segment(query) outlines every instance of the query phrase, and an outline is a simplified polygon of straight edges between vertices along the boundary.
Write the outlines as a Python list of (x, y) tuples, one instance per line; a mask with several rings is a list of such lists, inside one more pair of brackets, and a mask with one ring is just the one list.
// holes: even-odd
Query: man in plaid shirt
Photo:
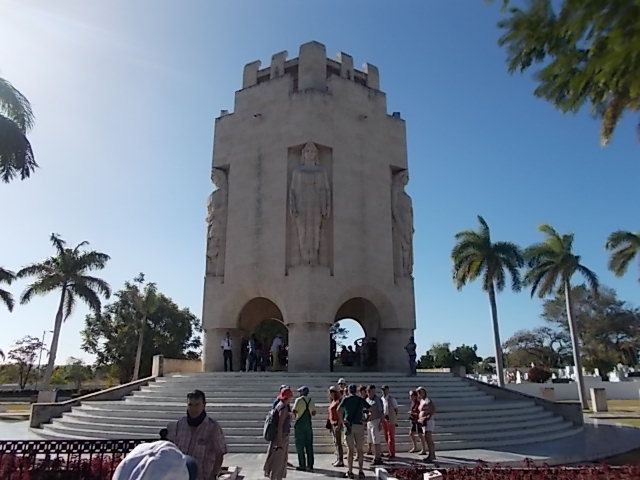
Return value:
[(205, 410), (205, 393), (197, 389), (187, 395), (187, 415), (178, 421), (170, 423), (168, 427), (167, 440), (172, 442), (186, 455), (193, 457), (198, 465), (198, 480), (215, 480), (221, 468), (224, 456), (228, 452), (223, 432), (217, 421), (207, 416)]

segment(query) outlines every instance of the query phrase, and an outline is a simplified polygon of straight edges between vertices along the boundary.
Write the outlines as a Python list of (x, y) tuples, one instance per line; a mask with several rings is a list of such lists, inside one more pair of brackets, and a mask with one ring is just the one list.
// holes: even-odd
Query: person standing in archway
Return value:
[(283, 341), (282, 337), (279, 333), (273, 340), (270, 350), (272, 363), (272, 371), (280, 371), (281, 369), (280, 355), (280, 351), (283, 346)]
[(414, 336), (411, 336), (408, 343), (405, 347), (405, 349), (408, 355), (409, 363), (409, 376), (417, 376), (417, 363), (416, 365), (417, 353), (416, 355), (417, 346), (414, 340)]
[(232, 357), (233, 357), (232, 351), (233, 343), (229, 332), (227, 332), (224, 338), (221, 342), (221, 348), (223, 355), (224, 371), (233, 371), (233, 361)]

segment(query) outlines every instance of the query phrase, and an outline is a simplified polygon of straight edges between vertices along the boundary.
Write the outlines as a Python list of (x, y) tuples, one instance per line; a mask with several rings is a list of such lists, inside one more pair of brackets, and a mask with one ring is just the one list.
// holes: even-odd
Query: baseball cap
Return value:
[(345, 384), (347, 383), (345, 379), (344, 378), (340, 378), (337, 383), (340, 384)]
[(357, 385), (355, 384), (350, 384), (348, 387), (348, 389), (351, 394), (355, 394), (357, 391)]
[(302, 386), (297, 389), (297, 391), (300, 393), (302, 393), (306, 391), (307, 393), (309, 392), (309, 388), (306, 386)]
[(144, 443), (135, 447), (123, 460), (118, 466), (112, 480), (195, 480), (198, 473), (193, 471), (191, 466), (193, 459), (183, 454), (173, 443), (166, 441), (158, 441), (149, 443)]

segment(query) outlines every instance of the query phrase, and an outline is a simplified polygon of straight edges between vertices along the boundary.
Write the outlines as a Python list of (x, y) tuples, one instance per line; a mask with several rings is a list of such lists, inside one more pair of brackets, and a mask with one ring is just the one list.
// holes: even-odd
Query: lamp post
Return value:
[[(38, 385), (40, 373), (41, 361), (43, 351), (44, 347), (45, 338), (47, 331), (48, 330), (43, 330), (43, 333), (39, 355), (38, 366), (38, 375), (36, 378), (36, 382), (35, 389), (38, 390)], [(49, 333), (53, 333), (53, 331), (48, 331)]]

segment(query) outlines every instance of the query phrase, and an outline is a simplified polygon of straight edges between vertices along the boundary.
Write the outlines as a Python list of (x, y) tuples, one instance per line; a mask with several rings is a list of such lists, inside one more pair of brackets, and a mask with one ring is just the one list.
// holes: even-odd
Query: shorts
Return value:
[(350, 433), (345, 435), (345, 438), (349, 452), (352, 454), (357, 454), (357, 452), (363, 452), (364, 448), (364, 429), (363, 425), (359, 424), (352, 424), (350, 428)]
[(411, 433), (417, 433), (418, 435), (422, 435), (423, 433), (423, 428), (421, 424), (416, 421), (411, 421)]
[(384, 436), (384, 431), (381, 424), (382, 418), (374, 420), (370, 420), (367, 424), (367, 433), (368, 443), (376, 445), (380, 444), (385, 443)]
[(431, 418), (424, 423), (422, 427), (424, 431), (424, 433), (431, 433), (434, 431), (435, 427), (435, 422), (433, 418)]

